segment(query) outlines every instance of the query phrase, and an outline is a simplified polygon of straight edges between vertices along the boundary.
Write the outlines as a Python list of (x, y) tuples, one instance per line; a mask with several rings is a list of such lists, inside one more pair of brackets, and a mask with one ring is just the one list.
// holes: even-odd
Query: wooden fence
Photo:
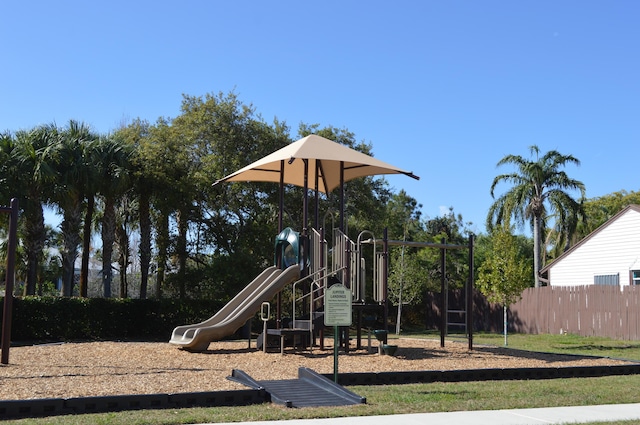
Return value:
[[(522, 299), (510, 307), (508, 312), (509, 332), (536, 334), (551, 334), (570, 333), (586, 336), (600, 336), (623, 340), (640, 340), (640, 286), (626, 286), (621, 289), (617, 286), (591, 285), (590, 286), (530, 288), (524, 291)], [(503, 306), (488, 303), (485, 296), (474, 290), (473, 331), (503, 332)], [(425, 304), (418, 310), (413, 310), (413, 317), (424, 314), (426, 329), (438, 330), (441, 322), (441, 310), (442, 296), (438, 293), (428, 293), (425, 299)], [(455, 290), (448, 293), (450, 308), (464, 309), (463, 291)], [(448, 332), (456, 333), (464, 330), (449, 327)]]
[(589, 285), (590, 286), (528, 288), (523, 294), (522, 299), (510, 307), (509, 327), (513, 331), (521, 333), (547, 333), (551, 334), (570, 333), (586, 336), (601, 336), (624, 340), (640, 340), (640, 287), (634, 286), (623, 287), (603, 285)]

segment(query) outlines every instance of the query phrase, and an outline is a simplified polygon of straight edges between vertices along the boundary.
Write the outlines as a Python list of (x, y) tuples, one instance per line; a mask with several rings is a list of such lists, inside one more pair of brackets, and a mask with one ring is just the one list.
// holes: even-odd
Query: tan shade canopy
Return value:
[(305, 183), (305, 159), (308, 163), (306, 176), (308, 188), (315, 189), (316, 173), (318, 177), (318, 191), (328, 193), (341, 185), (341, 164), (344, 163), (344, 182), (360, 177), (387, 174), (404, 174), (413, 178), (420, 179), (412, 173), (401, 169), (335, 142), (317, 135), (309, 135), (215, 182), (214, 184), (226, 181), (247, 181), (280, 182), (282, 172), (284, 176), (283, 183), (304, 187)]

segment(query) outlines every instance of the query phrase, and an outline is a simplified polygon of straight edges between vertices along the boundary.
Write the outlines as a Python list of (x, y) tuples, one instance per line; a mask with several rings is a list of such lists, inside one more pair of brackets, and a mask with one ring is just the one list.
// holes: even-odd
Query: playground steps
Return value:
[(270, 396), (271, 402), (293, 408), (306, 407), (335, 406), (345, 406), (366, 403), (366, 399), (348, 390), (327, 378), (307, 368), (301, 367), (298, 372), (298, 379), (256, 381), (244, 372), (240, 370), (234, 369), (229, 379), (255, 389), (264, 389)]

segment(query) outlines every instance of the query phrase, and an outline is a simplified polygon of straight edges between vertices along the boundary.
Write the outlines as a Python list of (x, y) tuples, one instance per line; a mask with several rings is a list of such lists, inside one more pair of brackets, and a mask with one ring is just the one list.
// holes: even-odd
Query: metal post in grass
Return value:
[[(334, 326), (334, 382), (338, 383), (338, 362), (339, 340), (339, 327), (343, 326), (348, 327), (352, 325), (352, 305), (351, 290), (342, 284), (334, 284), (327, 289), (325, 296), (325, 309), (324, 320), (325, 326)], [(347, 345), (348, 343), (348, 334), (347, 336)]]
[(18, 203), (17, 199), (13, 198), (9, 207), (0, 207), (0, 211), (5, 212), (10, 214), (6, 272), (5, 283), (5, 291), (3, 311), (3, 317), (1, 343), (1, 363), (6, 365), (9, 361), (9, 352), (11, 341), (12, 310), (13, 298), (13, 292), (15, 277), (15, 257), (17, 241)]
[(473, 321), (474, 303), (473, 299), (474, 275), (474, 241), (475, 237), (473, 233), (469, 235), (468, 250), (468, 258), (469, 274), (468, 283), (466, 289), (467, 292), (466, 297), (467, 306), (466, 304), (466, 314), (468, 338), (468, 349), (473, 351)]
[(440, 347), (445, 347), (445, 337), (447, 332), (448, 312), (448, 288), (446, 282), (446, 251), (444, 247), (446, 241), (445, 238), (441, 238), (441, 245), (443, 246), (440, 250), (441, 291), (441, 316), (440, 339)]

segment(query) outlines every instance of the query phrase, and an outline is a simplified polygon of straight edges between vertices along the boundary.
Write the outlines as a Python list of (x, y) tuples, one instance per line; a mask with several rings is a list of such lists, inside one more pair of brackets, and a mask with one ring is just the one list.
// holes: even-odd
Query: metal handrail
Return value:
[[(304, 301), (305, 298), (310, 297), (310, 317), (309, 321), (312, 321), (311, 317), (313, 312), (313, 303), (318, 300), (323, 298), (324, 294), (318, 297), (314, 297), (315, 292), (325, 289), (325, 286), (319, 286), (316, 284), (322, 280), (320, 279), (315, 279), (310, 282), (311, 286), (315, 285), (318, 287), (314, 290), (312, 289), (309, 293), (296, 298), (295, 292), (296, 290), (296, 286), (306, 280), (310, 277), (314, 275), (319, 274), (326, 271), (326, 267), (321, 269), (310, 275), (300, 279), (293, 283), (292, 290), (292, 320), (294, 328), (295, 324), (298, 319), (296, 319), (296, 304), (300, 301)], [(344, 267), (330, 273), (333, 274), (342, 270)]]

